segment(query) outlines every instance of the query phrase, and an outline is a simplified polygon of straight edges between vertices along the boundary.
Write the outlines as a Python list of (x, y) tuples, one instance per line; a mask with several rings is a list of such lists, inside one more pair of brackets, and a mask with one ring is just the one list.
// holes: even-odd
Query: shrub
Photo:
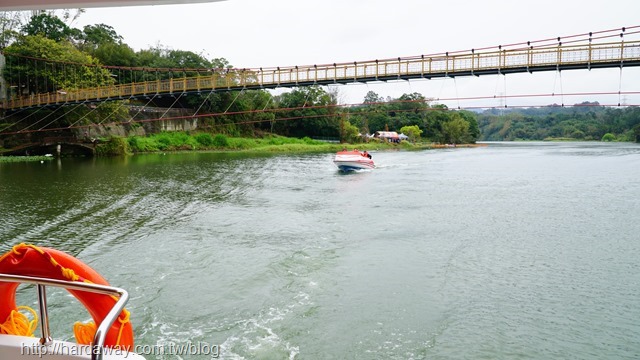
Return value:
[(211, 147), (214, 143), (214, 139), (210, 134), (206, 133), (200, 133), (195, 136), (196, 141), (201, 145), (207, 147)]
[(252, 139), (240, 138), (229, 138), (228, 141), (228, 147), (232, 149), (237, 150), (250, 149), (256, 147), (256, 141)]
[(132, 154), (127, 139), (120, 137), (111, 137), (104, 143), (98, 144), (95, 149), (96, 155), (99, 156), (112, 156), (125, 155)]
[(277, 137), (273, 137), (269, 139), (268, 143), (271, 145), (282, 145), (283, 143), (282, 138)]
[(128, 140), (129, 145), (131, 149), (131, 151), (136, 152), (154, 152), (159, 150), (157, 142), (152, 138), (141, 137), (135, 136), (131, 136)]
[(229, 143), (228, 139), (225, 135), (221, 134), (217, 134), (213, 139), (213, 144), (217, 147), (228, 147)]
[(159, 150), (165, 150), (171, 146), (171, 139), (169, 135), (165, 133), (163, 133), (155, 136), (156, 143)]
[(616, 140), (616, 136), (611, 133), (608, 133), (604, 134), (601, 140), (602, 141), (611, 142)]
[(199, 148), (200, 146), (199, 142), (193, 137), (189, 136), (181, 147), (193, 150)]

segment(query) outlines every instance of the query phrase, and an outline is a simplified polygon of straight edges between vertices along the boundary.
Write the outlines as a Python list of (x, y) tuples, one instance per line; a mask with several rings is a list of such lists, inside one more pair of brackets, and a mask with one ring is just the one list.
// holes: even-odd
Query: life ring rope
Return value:
[(73, 329), (76, 340), (79, 344), (90, 344), (93, 340), (97, 328), (94, 322), (93, 321), (86, 323), (78, 322), (74, 323)]
[[(38, 318), (36, 311), (30, 307), (26, 306), (18, 306), (16, 310), (12, 310), (6, 321), (0, 325), (0, 334), (18, 335), (23, 336), (33, 337), (36, 329), (37, 328)], [(29, 320), (28, 316), (20, 312), (20, 310), (27, 311), (32, 315), (33, 319)]]
[[(29, 321), (27, 317), (18, 311), (13, 310), (4, 324), (0, 324), (0, 333), (29, 336), (32, 337), (37, 326), (37, 315), (34, 310), (26, 306), (19, 306), (18, 310), (22, 309), (32, 313), (35, 320)], [(30, 248), (42, 255), (51, 263), (53, 267), (60, 271), (63, 277), (70, 281), (92, 283), (93, 282), (76, 274), (73, 269), (64, 267), (58, 263), (52, 255), (44, 249), (32, 244), (21, 243), (12, 247), (12, 250), (6, 253), (0, 257), (0, 264), (8, 257), (14, 255), (20, 256), (25, 249)], [(94, 321), (87, 322), (89, 323), (76, 322), (73, 329), (76, 340), (79, 344), (88, 345), (94, 340), (97, 327)], [(120, 344), (124, 327), (124, 325), (130, 321), (130, 312), (124, 308), (118, 318), (119, 326), (116, 344)], [(118, 297), (113, 295), (109, 295), (113, 300), (118, 301)]]

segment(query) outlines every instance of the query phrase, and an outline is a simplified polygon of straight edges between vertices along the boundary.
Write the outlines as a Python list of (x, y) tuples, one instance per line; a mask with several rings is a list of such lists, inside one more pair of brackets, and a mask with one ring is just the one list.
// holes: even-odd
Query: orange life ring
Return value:
[[(62, 280), (86, 282), (104, 285), (110, 285), (103, 277), (90, 267), (81, 261), (70, 255), (58, 250), (21, 243), (0, 257), (0, 273), (15, 275), (23, 275)], [(117, 300), (115, 296), (106, 295), (75, 290), (68, 290), (76, 299), (85, 306), (95, 323), (99, 325), (110, 311)], [(123, 310), (106, 335), (105, 346), (132, 349), (134, 344), (132, 327), (129, 318), (128, 310)], [(19, 284), (17, 283), (0, 282), (0, 322), (8, 318), (16, 308), (16, 290)]]

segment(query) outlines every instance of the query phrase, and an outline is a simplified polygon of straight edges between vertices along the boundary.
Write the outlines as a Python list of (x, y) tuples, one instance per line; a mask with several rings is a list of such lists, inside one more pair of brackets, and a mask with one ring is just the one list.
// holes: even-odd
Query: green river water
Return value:
[[(127, 289), (137, 344), (161, 348), (174, 343), (216, 346), (222, 359), (639, 359), (640, 349), (640, 145), (592, 143), (492, 143), (482, 148), (417, 151), (372, 151), (377, 169), (343, 175), (332, 162), (333, 154), (265, 155), (198, 153), (144, 155), (113, 159), (64, 159), (41, 163), (0, 163), (0, 249), (3, 253), (22, 241), (69, 252), (94, 268), (114, 285)], [(90, 316), (66, 291), (49, 290), (53, 338), (72, 340), (72, 323)], [(146, 359), (208, 359), (212, 354), (159, 354), (154, 350)], [(22, 286), (18, 298), (27, 305), (36, 306), (34, 288)]]

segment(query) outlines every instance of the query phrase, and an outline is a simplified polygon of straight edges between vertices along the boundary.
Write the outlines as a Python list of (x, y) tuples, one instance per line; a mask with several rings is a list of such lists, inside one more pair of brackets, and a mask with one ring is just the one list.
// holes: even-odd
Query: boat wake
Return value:
[(255, 318), (251, 318), (239, 321), (235, 324), (239, 333), (229, 337), (220, 345), (223, 350), (221, 358), (240, 359), (269, 358), (274, 358), (283, 359), (287, 358), (292, 360), (296, 358), (300, 351), (299, 347), (291, 344), (287, 341), (283, 339), (279, 329), (281, 322), (286, 320), (297, 308), (306, 306), (310, 304), (309, 295), (300, 291), (294, 298), (292, 303), (283, 307), (272, 307), (259, 313)]

